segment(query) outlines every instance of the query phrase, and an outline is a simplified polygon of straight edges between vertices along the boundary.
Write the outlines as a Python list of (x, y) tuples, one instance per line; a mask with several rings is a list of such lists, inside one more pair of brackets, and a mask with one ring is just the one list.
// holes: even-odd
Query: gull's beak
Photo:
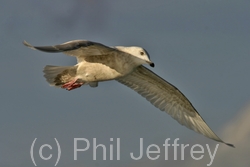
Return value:
[(153, 62), (149, 61), (146, 62), (152, 67), (154, 67), (155, 66)]

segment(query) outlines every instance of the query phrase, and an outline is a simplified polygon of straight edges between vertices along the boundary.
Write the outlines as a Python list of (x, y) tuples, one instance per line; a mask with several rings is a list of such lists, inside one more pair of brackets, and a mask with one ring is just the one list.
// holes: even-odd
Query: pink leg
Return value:
[(67, 83), (65, 83), (65, 84), (60, 87), (63, 88), (64, 88), (69, 91), (80, 87), (85, 83), (81, 82), (77, 82), (77, 79), (75, 79)]

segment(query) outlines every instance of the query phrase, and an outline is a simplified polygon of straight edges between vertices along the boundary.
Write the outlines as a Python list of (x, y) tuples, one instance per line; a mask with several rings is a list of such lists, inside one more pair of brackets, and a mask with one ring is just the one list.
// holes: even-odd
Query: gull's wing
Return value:
[(112, 51), (116, 50), (115, 49), (104, 45), (99, 43), (89, 41), (81, 40), (74, 40), (62, 44), (51, 46), (33, 46), (27, 42), (25, 41), (22, 43), (26, 46), (32, 49), (47, 52), (55, 53), (62, 52), (68, 55), (77, 57), (78, 59), (83, 56), (90, 56), (105, 55)]
[(202, 134), (207, 137), (212, 139), (226, 144), (230, 146), (234, 147), (232, 144), (226, 143), (219, 138), (208, 126), (193, 106), (190, 102), (177, 88), (166, 81), (145, 67), (140, 65), (135, 71), (128, 75), (124, 77), (117, 79), (117, 81), (129, 87), (134, 90), (142, 96), (144, 97), (156, 107), (172, 116), (176, 120), (182, 125), (186, 126), (190, 129)]

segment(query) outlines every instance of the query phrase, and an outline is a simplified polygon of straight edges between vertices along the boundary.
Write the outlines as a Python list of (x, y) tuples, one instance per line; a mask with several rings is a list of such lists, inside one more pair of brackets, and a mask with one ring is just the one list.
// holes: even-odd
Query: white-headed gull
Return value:
[(53, 53), (62, 52), (66, 54), (77, 58), (77, 64), (74, 66), (46, 66), (44, 69), (44, 75), (50, 85), (59, 87), (71, 90), (88, 84), (92, 87), (97, 87), (99, 81), (115, 80), (131, 88), (144, 97), (156, 107), (170, 115), (182, 125), (186, 126), (190, 129), (202, 134), (207, 137), (230, 146), (235, 147), (231, 144), (227, 143), (223, 141), (212, 131), (199, 114), (188, 99), (174, 86), (143, 66), (143, 64), (148, 64), (152, 67), (154, 67), (154, 63), (150, 59), (146, 50), (140, 47), (125, 47), (123, 46), (109, 47), (99, 43), (83, 40), (74, 40), (59, 45), (49, 46), (32, 46), (24, 40), (24, 45), (32, 49)]

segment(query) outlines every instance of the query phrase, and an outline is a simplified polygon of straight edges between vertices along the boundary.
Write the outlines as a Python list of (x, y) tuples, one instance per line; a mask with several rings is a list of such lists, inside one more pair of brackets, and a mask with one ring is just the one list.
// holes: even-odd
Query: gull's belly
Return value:
[(78, 64), (77, 74), (77, 78), (81, 79), (86, 82), (94, 82), (101, 81), (112, 80), (126, 75), (132, 72), (133, 68), (134, 67), (130, 68), (126, 66), (112, 67), (109, 66), (101, 63), (96, 63), (82, 62)]

